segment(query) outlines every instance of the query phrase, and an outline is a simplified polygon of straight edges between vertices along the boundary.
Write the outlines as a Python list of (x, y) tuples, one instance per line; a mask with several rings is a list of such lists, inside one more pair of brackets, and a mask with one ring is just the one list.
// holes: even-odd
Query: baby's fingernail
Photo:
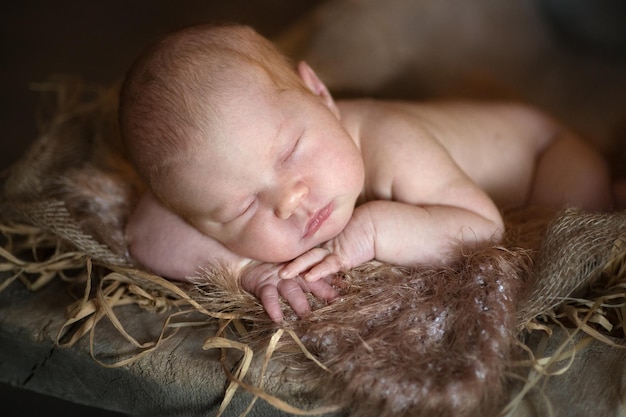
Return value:
[(288, 279), (292, 278), (291, 275), (288, 270), (283, 269), (281, 270), (280, 270), (278, 274), (281, 279)]

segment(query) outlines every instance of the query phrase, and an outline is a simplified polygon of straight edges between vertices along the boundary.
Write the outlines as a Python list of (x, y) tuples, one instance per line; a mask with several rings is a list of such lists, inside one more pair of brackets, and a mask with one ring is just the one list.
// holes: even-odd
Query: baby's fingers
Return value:
[(299, 317), (306, 317), (310, 312), (310, 306), (307, 297), (299, 283), (295, 280), (283, 280), (279, 282), (277, 287), (280, 294)]
[(279, 323), (283, 320), (283, 315), (279, 299), (279, 292), (276, 286), (270, 285), (263, 285), (259, 290), (257, 296), (261, 302), (265, 310), (269, 316), (274, 322)]
[(316, 281), (306, 283), (309, 291), (318, 299), (326, 301), (331, 301), (337, 298), (338, 294), (335, 288), (325, 279), (321, 279)]
[(319, 280), (330, 275), (336, 274), (338, 272), (342, 270), (342, 265), (339, 259), (336, 255), (331, 254), (323, 259), (323, 260), (312, 268), (304, 275), (304, 279), (308, 282), (318, 281)]
[(291, 279), (308, 270), (313, 266), (319, 263), (329, 255), (329, 250), (322, 248), (313, 248), (298, 257), (283, 267), (279, 273), (279, 277), (283, 279)]

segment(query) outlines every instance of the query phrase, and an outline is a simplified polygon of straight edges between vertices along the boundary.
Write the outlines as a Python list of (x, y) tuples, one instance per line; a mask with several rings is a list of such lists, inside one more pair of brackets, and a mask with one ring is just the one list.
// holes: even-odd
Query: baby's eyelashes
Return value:
[(235, 218), (236, 219), (241, 217), (255, 208), (255, 205), (258, 201), (258, 197), (254, 194), (250, 199), (245, 205), (243, 209), (239, 212)]

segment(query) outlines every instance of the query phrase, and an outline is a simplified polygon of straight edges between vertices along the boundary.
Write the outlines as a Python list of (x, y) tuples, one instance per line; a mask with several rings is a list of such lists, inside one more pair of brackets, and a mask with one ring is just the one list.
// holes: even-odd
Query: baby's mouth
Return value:
[(325, 221), (329, 218), (333, 211), (333, 206), (332, 202), (317, 212), (315, 214), (310, 220), (307, 224), (304, 235), (304, 238), (308, 238), (313, 236), (320, 228)]

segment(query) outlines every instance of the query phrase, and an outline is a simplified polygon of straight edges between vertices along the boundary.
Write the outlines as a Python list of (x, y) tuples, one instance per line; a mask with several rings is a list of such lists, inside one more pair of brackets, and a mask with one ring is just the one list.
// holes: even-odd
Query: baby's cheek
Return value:
[(239, 242), (233, 245), (233, 250), (245, 257), (263, 262), (278, 263), (287, 262), (295, 258), (310, 248), (302, 246), (300, 239), (295, 239), (288, 231), (276, 229), (274, 230), (266, 230), (261, 233), (258, 229), (255, 233), (249, 233), (242, 235)]

